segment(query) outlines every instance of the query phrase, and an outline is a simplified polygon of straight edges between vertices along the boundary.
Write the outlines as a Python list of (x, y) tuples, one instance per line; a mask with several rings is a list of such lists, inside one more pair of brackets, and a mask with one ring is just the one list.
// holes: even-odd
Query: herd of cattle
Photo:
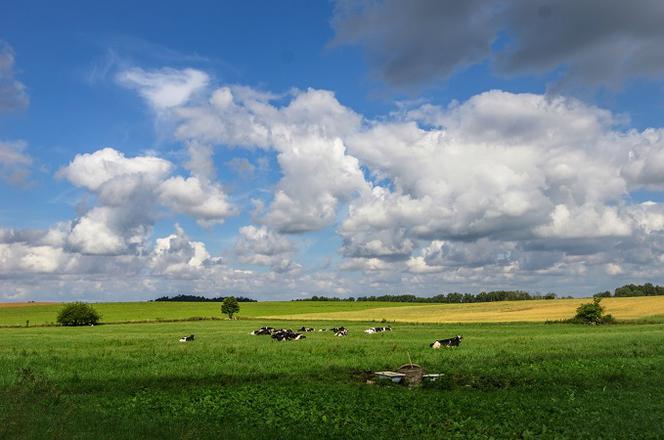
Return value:
[[(304, 326), (295, 331), (288, 329), (276, 329), (272, 327), (265, 326), (249, 333), (252, 335), (270, 335), (272, 339), (279, 341), (287, 341), (305, 339), (304, 333), (315, 332), (314, 328)], [(430, 348), (437, 349), (444, 347), (458, 347), (463, 339), (462, 335), (457, 335), (451, 338), (436, 340), (430, 344)], [(342, 327), (327, 329), (319, 329), (318, 332), (325, 332), (329, 331), (338, 337), (346, 337), (349, 333), (349, 329)], [(364, 333), (371, 334), (391, 331), (393, 330), (389, 327), (374, 327), (364, 330)]]
[[(305, 333), (315, 332), (314, 328), (304, 326), (295, 331), (288, 329), (276, 329), (272, 327), (265, 326), (249, 333), (252, 335), (270, 335), (272, 339), (279, 341), (288, 341), (306, 339)], [(458, 347), (463, 339), (462, 335), (457, 335), (451, 338), (436, 340), (430, 344), (430, 348), (437, 349), (444, 347)], [(318, 332), (325, 332), (329, 331), (338, 337), (343, 337), (348, 336), (349, 330), (343, 326), (329, 329), (319, 329)], [(391, 331), (393, 330), (389, 327), (373, 327), (363, 331), (364, 333), (371, 334)], [(194, 340), (194, 334), (188, 336), (184, 336), (179, 339), (180, 342), (189, 342)]]
[[(265, 326), (251, 332), (251, 335), (270, 335), (274, 339), (278, 341), (285, 341), (305, 339), (307, 337), (302, 333), (314, 332), (315, 328), (305, 327), (301, 327), (297, 332), (290, 329), (277, 329)], [(335, 334), (333, 335), (342, 337), (348, 335), (348, 329), (342, 327), (329, 329)], [(326, 329), (319, 329), (319, 331), (329, 331)]]

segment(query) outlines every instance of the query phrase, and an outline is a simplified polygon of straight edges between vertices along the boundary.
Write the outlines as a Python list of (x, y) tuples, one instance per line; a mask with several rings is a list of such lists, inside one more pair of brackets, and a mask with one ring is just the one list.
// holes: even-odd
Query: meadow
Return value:
[[(361, 331), (374, 323), (354, 321), (283, 321), (272, 319), (103, 325), (78, 328), (46, 327), (0, 328), (0, 438), (117, 439), (121, 438), (202, 439), (320, 439), (563, 438), (664, 438), (664, 395), (664, 323), (636, 322), (607, 326), (531, 323), (392, 324), (393, 332), (369, 335)], [(397, 368), (410, 359), (432, 372), (445, 374), (440, 380), (420, 388), (365, 384), (366, 372)], [(309, 333), (306, 340), (278, 343), (268, 337), (248, 335), (260, 325), (329, 327), (333, 324), (350, 327), (350, 336), (338, 339), (328, 332)], [(460, 348), (435, 351), (428, 346), (435, 339), (457, 334), (465, 336)], [(191, 343), (179, 343), (178, 337), (193, 333), (197, 339)]]
[[(375, 321), (437, 323), (476, 322), (540, 322), (566, 319), (574, 315), (576, 307), (590, 301), (587, 297), (574, 299), (509, 301), (463, 304), (416, 304), (389, 302), (352, 302), (334, 301), (328, 302), (292, 301), (241, 303), (240, 319), (259, 319)], [(154, 321), (188, 320), (194, 318), (221, 319), (220, 303), (200, 302), (128, 302), (124, 303), (98, 303), (93, 306), (100, 312), (104, 323), (120, 323)], [(0, 326), (25, 326), (27, 321), (31, 325), (54, 325), (58, 311), (63, 305), (56, 303), (0, 303)], [(664, 296), (626, 298), (607, 298), (601, 302), (617, 319), (628, 320), (650, 318), (664, 318)]]
[[(222, 318), (220, 308), (221, 302), (114, 302), (112, 303), (95, 303), (94, 307), (102, 316), (102, 321), (106, 323), (125, 322), (188, 320), (194, 318)], [(280, 302), (264, 302), (240, 303), (241, 309), (240, 318), (255, 318), (273, 315), (313, 314), (333, 312), (360, 311), (379, 307), (383, 308), (398, 307), (406, 305), (401, 303), (319, 302), (304, 301), (300, 302), (284, 301)], [(27, 320), (32, 325), (51, 325), (55, 323), (58, 311), (63, 307), (61, 303), (0, 303), (0, 326), (8, 326), (25, 325)]]

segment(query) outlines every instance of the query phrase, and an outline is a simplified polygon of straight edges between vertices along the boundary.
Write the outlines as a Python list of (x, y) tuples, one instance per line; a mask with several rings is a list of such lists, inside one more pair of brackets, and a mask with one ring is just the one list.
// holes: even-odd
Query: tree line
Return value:
[(659, 286), (648, 283), (642, 284), (644, 285), (629, 284), (616, 288), (613, 294), (609, 291), (600, 292), (594, 295), (596, 297), (628, 297), (651, 296), (659, 296), (664, 295), (664, 286)]
[[(172, 297), (167, 296), (163, 296), (151, 301), (160, 302), (158, 301), (171, 302), (222, 302), (228, 297), (221, 297), (209, 298), (201, 296), (189, 295), (184, 294), (180, 294)], [(241, 297), (235, 297), (238, 302), (257, 302), (257, 300), (239, 296)]]
[(372, 301), (383, 302), (431, 303), (471, 303), (482, 302), (505, 301), (533, 300), (544, 299), (557, 299), (556, 293), (548, 293), (543, 295), (537, 294), (531, 294), (525, 291), (506, 291), (502, 290), (498, 291), (482, 292), (478, 294), (462, 293), (452, 292), (454, 293), (441, 294), (430, 297), (421, 297), (410, 294), (394, 295), (367, 296), (344, 298), (317, 296), (313, 296), (310, 298), (294, 300), (297, 301), (349, 301), (368, 302)]

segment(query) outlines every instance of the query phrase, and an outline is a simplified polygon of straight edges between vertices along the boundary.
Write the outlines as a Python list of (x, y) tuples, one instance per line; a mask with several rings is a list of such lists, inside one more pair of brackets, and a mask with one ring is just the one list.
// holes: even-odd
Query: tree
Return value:
[(221, 312), (229, 317), (229, 319), (233, 319), (233, 314), (239, 313), (240, 309), (239, 304), (237, 300), (234, 296), (227, 296), (224, 300), (221, 306)]
[(91, 305), (81, 302), (76, 302), (67, 304), (59, 311), (57, 318), (58, 323), (64, 326), (81, 326), (97, 324), (101, 317), (101, 316)]
[(586, 303), (579, 306), (576, 311), (576, 316), (571, 321), (589, 324), (599, 324), (614, 322), (612, 315), (604, 315), (604, 308), (600, 303), (603, 297), (594, 297), (593, 302), (591, 303)]

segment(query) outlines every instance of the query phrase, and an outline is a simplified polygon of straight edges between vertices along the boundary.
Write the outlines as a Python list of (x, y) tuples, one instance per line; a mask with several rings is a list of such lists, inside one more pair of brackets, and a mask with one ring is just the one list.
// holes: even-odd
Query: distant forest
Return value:
[[(152, 301), (156, 302), (160, 301), (169, 302), (222, 302), (226, 297), (207, 298), (207, 297), (191, 295), (180, 294), (172, 297), (166, 296), (160, 297)], [(257, 302), (257, 300), (240, 296), (236, 298), (238, 302)]]
[(408, 294), (399, 295), (366, 296), (355, 298), (342, 298), (319, 296), (313, 296), (310, 298), (294, 300), (297, 301), (352, 301), (365, 302), (369, 301), (392, 302), (425, 303), (472, 303), (483, 302), (506, 301), (529, 300), (548, 299), (552, 300), (557, 298), (556, 293), (548, 293), (544, 295), (534, 295), (524, 291), (500, 291), (482, 292), (478, 294), (462, 293), (454, 293), (442, 294), (430, 297), (420, 297)]
[(613, 296), (610, 291), (599, 292), (593, 296), (597, 297), (627, 297), (650, 296), (659, 296), (664, 295), (664, 286), (659, 286), (648, 283), (642, 284), (644, 285), (628, 284), (615, 289)]

